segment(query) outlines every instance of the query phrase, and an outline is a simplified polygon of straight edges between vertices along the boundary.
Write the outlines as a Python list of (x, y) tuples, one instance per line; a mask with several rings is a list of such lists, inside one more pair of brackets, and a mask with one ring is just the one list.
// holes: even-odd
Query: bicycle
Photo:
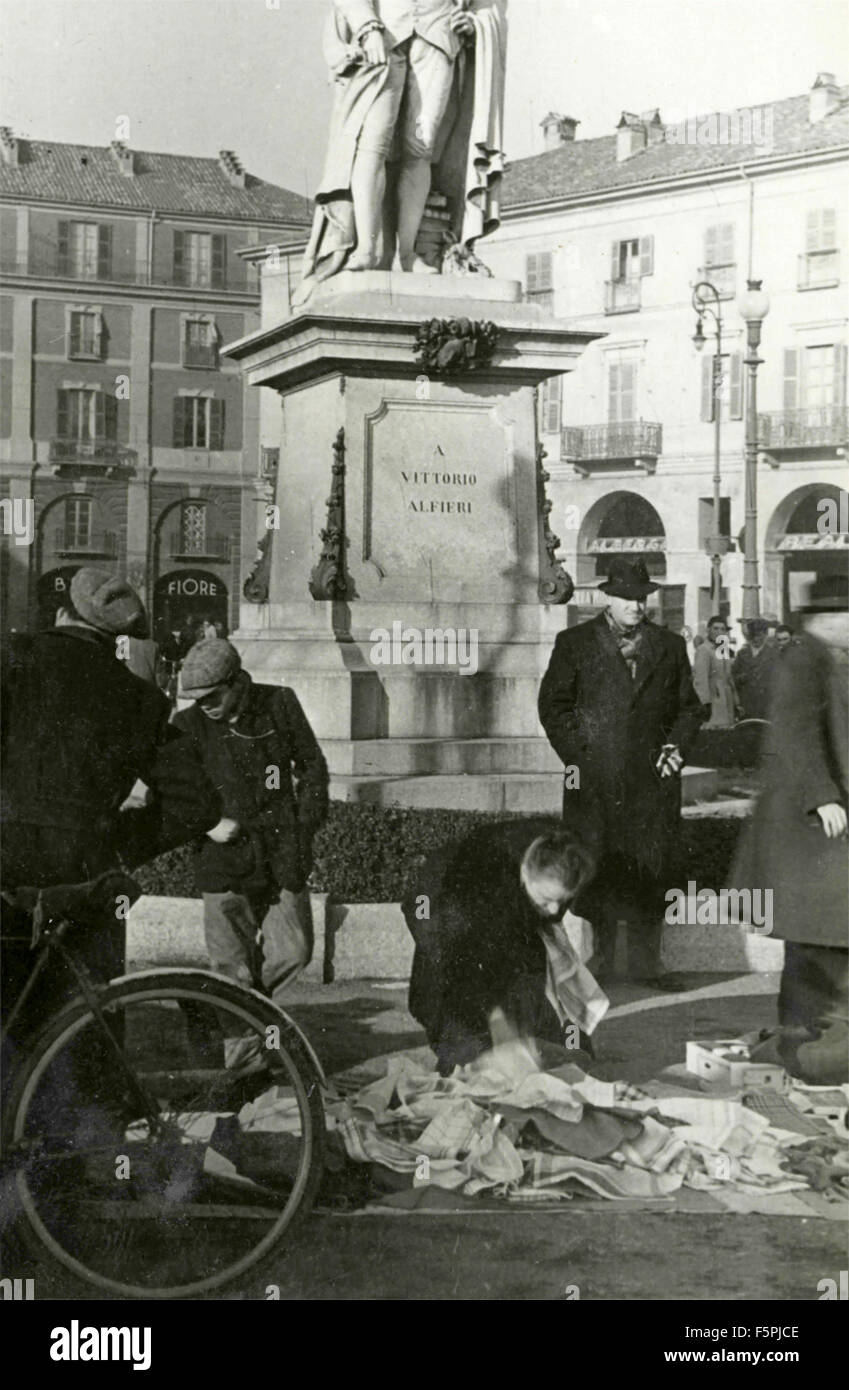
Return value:
[[(204, 969), (156, 968), (95, 985), (68, 948), (65, 939), (117, 890), (127, 893), (127, 876), (108, 873), (95, 882), (4, 894), (18, 924), (31, 924), (36, 961), (2, 1031), (4, 1049), (14, 1045), (14, 1028), (51, 954), (61, 955), (81, 990), (24, 1042), (14, 1062), (0, 1121), (4, 1188), (13, 1194), (12, 1217), (28, 1244), (43, 1258), (45, 1251), (78, 1278), (123, 1298), (172, 1299), (201, 1295), (229, 1284), (262, 1261), (294, 1221), (309, 1212), (321, 1177), (325, 1128), (322, 1089), (326, 1084), (320, 1063), (296, 1022), (263, 995)], [(268, 1076), (227, 1072), (223, 1043), (226, 1036), (258, 1039)]]

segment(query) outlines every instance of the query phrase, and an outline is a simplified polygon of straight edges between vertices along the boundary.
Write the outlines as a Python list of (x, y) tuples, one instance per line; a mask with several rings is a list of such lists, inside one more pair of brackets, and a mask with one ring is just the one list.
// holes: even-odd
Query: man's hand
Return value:
[(657, 762), (656, 767), (662, 778), (674, 775), (680, 772), (685, 759), (676, 745), (664, 745)]
[(141, 780), (137, 779), (128, 795), (119, 808), (119, 813), (131, 810), (143, 809), (150, 804), (153, 798), (150, 788)]
[(238, 835), (240, 828), (237, 822), (224, 816), (216, 825), (206, 832), (207, 836), (216, 843), (223, 844), (230, 842)]
[(847, 832), (847, 812), (840, 804), (830, 803), (817, 808), (817, 814), (820, 818), (825, 835), (829, 838), (838, 838)]
[(361, 47), (367, 62), (371, 66), (384, 65), (387, 61), (386, 47), (383, 32), (379, 29), (371, 29), (361, 40)]

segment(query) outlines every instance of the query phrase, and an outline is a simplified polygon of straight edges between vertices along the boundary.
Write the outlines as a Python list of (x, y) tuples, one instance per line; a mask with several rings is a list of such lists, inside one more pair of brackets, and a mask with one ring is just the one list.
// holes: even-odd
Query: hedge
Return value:
[[(329, 820), (315, 840), (315, 866), (309, 883), (312, 891), (326, 891), (338, 902), (397, 902), (401, 899), (412, 863), (423, 854), (456, 842), (475, 828), (497, 820), (528, 818), (518, 814), (385, 807), (359, 803), (331, 802)], [(682, 821), (681, 888), (694, 879), (700, 887), (720, 887), (727, 881), (741, 820), (710, 817)], [(193, 877), (190, 846), (166, 854), (133, 874), (147, 894), (183, 897), (198, 897)]]

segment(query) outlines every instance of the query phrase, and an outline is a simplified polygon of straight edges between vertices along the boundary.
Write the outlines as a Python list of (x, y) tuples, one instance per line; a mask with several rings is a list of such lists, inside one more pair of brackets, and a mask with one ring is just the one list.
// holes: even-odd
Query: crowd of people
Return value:
[[(571, 1027), (574, 1045), (590, 1053), (623, 925), (630, 978), (654, 989), (679, 989), (681, 982), (664, 971), (661, 947), (664, 902), (679, 865), (682, 771), (702, 725), (727, 726), (740, 716), (769, 721), (763, 794), (741, 841), (734, 881), (774, 891), (774, 933), (787, 942), (774, 1047), (786, 1067), (813, 1080), (847, 1080), (847, 780), (847, 682), (849, 603), (845, 576), (816, 581), (795, 634), (751, 621), (745, 647), (733, 656), (724, 620), (712, 618), (692, 672), (685, 639), (648, 620), (647, 597), (658, 588), (640, 558), (615, 556), (601, 588), (606, 605), (598, 617), (560, 632), (539, 691), (539, 722), (566, 769), (561, 825), (531, 820), (496, 822), (418, 862), (401, 905), (416, 944), (409, 1000), (446, 1074), (506, 1036), (556, 1041)], [(211, 619), (150, 638), (144, 607), (129, 584), (94, 567), (78, 570), (52, 630), (14, 635), (4, 646), (2, 677), (2, 870), (4, 890), (91, 880), (116, 867), (128, 870), (179, 844), (192, 843), (211, 967), (278, 1000), (313, 952), (308, 882), (314, 837), (328, 814), (328, 766), (294, 690), (253, 682), (234, 647)], [(94, 979), (107, 980), (124, 970), (125, 923), (114, 916), (80, 933), (76, 949)], [(73, 982), (53, 963), (20, 1026), (35, 1026), (69, 994)], [(241, 1074), (264, 1067), (257, 1045), (225, 1037), (224, 1063)], [(26, 973), (26, 947), (2, 953), (6, 1009)]]

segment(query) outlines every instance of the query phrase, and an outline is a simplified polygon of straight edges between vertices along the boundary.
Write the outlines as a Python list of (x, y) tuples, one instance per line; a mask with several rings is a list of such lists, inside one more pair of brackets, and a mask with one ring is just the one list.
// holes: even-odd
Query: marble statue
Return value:
[[(324, 52), (334, 80), (334, 102), (326, 163), (316, 198), (316, 212), (296, 303), (306, 300), (317, 282), (344, 270), (391, 269), (397, 260), (403, 271), (437, 274), (439, 255), (424, 259), (416, 245), (429, 193), (439, 193), (444, 224), (438, 239), (441, 247), (459, 247), (459, 261), (469, 261), (476, 240), (499, 226), (499, 191), (503, 168), (502, 132), (507, 0), (333, 0), (324, 35)], [(456, 252), (448, 264), (458, 264)]]

